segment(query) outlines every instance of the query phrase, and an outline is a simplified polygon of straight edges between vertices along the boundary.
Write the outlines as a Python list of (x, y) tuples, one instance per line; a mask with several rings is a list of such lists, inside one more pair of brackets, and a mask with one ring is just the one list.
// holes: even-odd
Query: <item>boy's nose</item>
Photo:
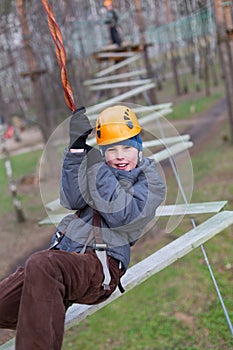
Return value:
[(117, 151), (117, 155), (116, 153), (117, 159), (122, 159), (125, 157), (123, 156), (121, 151)]

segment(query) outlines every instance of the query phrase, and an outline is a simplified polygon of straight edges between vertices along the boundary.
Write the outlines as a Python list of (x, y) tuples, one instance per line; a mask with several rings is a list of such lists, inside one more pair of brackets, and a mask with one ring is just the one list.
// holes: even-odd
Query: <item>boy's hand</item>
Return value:
[(86, 110), (85, 107), (80, 107), (82, 108), (79, 108), (74, 111), (70, 121), (70, 127), (69, 131), (70, 139), (69, 148), (74, 148), (78, 149), (85, 148), (86, 143), (86, 139), (93, 129), (86, 115), (85, 114)]

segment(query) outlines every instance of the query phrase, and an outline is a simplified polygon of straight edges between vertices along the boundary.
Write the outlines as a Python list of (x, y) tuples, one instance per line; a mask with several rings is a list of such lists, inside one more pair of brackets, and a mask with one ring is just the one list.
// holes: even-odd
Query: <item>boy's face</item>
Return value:
[(135, 148), (130, 146), (124, 145), (115, 145), (106, 149), (105, 154), (105, 159), (108, 165), (114, 168), (122, 170), (129, 171), (135, 168), (138, 162), (138, 150)]

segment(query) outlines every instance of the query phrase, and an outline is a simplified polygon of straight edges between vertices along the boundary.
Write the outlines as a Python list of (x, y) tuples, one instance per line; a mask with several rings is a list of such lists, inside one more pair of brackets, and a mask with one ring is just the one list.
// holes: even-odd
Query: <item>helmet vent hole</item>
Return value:
[(97, 130), (97, 137), (100, 138), (101, 138), (101, 131), (99, 130)]
[(133, 123), (130, 121), (129, 121), (126, 123), (129, 128), (132, 129), (133, 129)]
[(130, 120), (130, 118), (126, 115), (124, 115), (124, 120)]

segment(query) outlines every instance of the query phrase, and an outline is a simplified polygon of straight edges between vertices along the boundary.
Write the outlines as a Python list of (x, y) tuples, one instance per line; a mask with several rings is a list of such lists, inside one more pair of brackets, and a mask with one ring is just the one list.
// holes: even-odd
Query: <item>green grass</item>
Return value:
[(188, 98), (184, 101), (178, 104), (173, 106), (173, 111), (169, 116), (169, 120), (176, 120), (185, 119), (190, 117), (194, 114), (191, 111), (192, 108), (194, 108), (194, 113), (202, 113), (202, 112), (207, 110), (212, 106), (214, 102), (217, 102), (220, 98), (224, 96), (223, 93), (219, 92), (207, 97), (205, 96), (196, 97), (198, 98), (192, 100), (192, 99)]
[[(154, 276), (116, 301), (96, 313), (66, 332), (63, 349), (92, 349), (101, 350), (105, 349), (114, 350), (201, 350), (209, 349), (214, 350), (227, 350), (233, 348), (233, 340), (200, 248), (199, 248)], [(195, 177), (195, 187), (193, 195), (193, 201), (229, 200), (228, 210), (233, 209), (232, 168), (232, 146), (228, 143), (224, 143), (221, 138), (221, 132), (226, 132), (227, 125), (219, 133), (218, 137), (212, 139), (205, 151), (198, 156), (192, 158)], [(233, 267), (233, 249), (232, 245), (233, 235), (233, 228), (230, 227), (205, 244), (205, 249), (213, 270), (231, 319), (233, 321), (232, 299), (233, 281), (232, 277)], [(162, 240), (165, 244), (191, 228), (190, 219), (185, 218), (181, 225), (172, 233), (172, 237), (165, 236)], [(148, 254), (159, 248), (160, 242), (154, 248), (149, 241), (141, 255)], [(207, 217), (203, 215), (197, 217), (197, 223), (204, 221)], [(138, 256), (133, 256), (133, 260), (139, 260)]]
[(215, 66), (218, 78), (218, 86), (213, 86), (212, 76), (210, 80), (210, 96), (205, 96), (205, 84), (203, 79), (200, 79), (199, 83), (200, 87), (200, 92), (196, 92), (195, 76), (189, 72), (188, 72), (179, 76), (181, 89), (182, 89), (185, 79), (188, 83), (188, 94), (183, 94), (179, 97), (176, 96), (176, 91), (174, 82), (174, 78), (170, 78), (163, 82), (163, 89), (157, 91), (158, 101), (162, 101), (167, 102), (171, 100), (174, 104), (174, 111), (168, 117), (169, 120), (179, 120), (188, 118), (193, 116), (193, 114), (197, 114), (207, 110), (211, 107), (213, 103), (224, 96), (225, 94), (224, 82), (221, 77), (221, 69), (218, 64)]
[[(27, 174), (35, 174), (37, 165), (41, 155), (41, 151), (35, 151), (20, 155), (16, 155), (11, 157), (10, 158), (12, 169), (13, 179), (16, 183), (21, 177)], [(8, 180), (6, 174), (4, 159), (0, 159), (0, 192), (1, 194), (0, 199), (1, 215), (5, 213), (12, 212), (12, 199), (10, 191), (8, 187)], [(18, 195), (21, 201), (28, 201), (29, 196), (24, 196), (19, 193)]]

